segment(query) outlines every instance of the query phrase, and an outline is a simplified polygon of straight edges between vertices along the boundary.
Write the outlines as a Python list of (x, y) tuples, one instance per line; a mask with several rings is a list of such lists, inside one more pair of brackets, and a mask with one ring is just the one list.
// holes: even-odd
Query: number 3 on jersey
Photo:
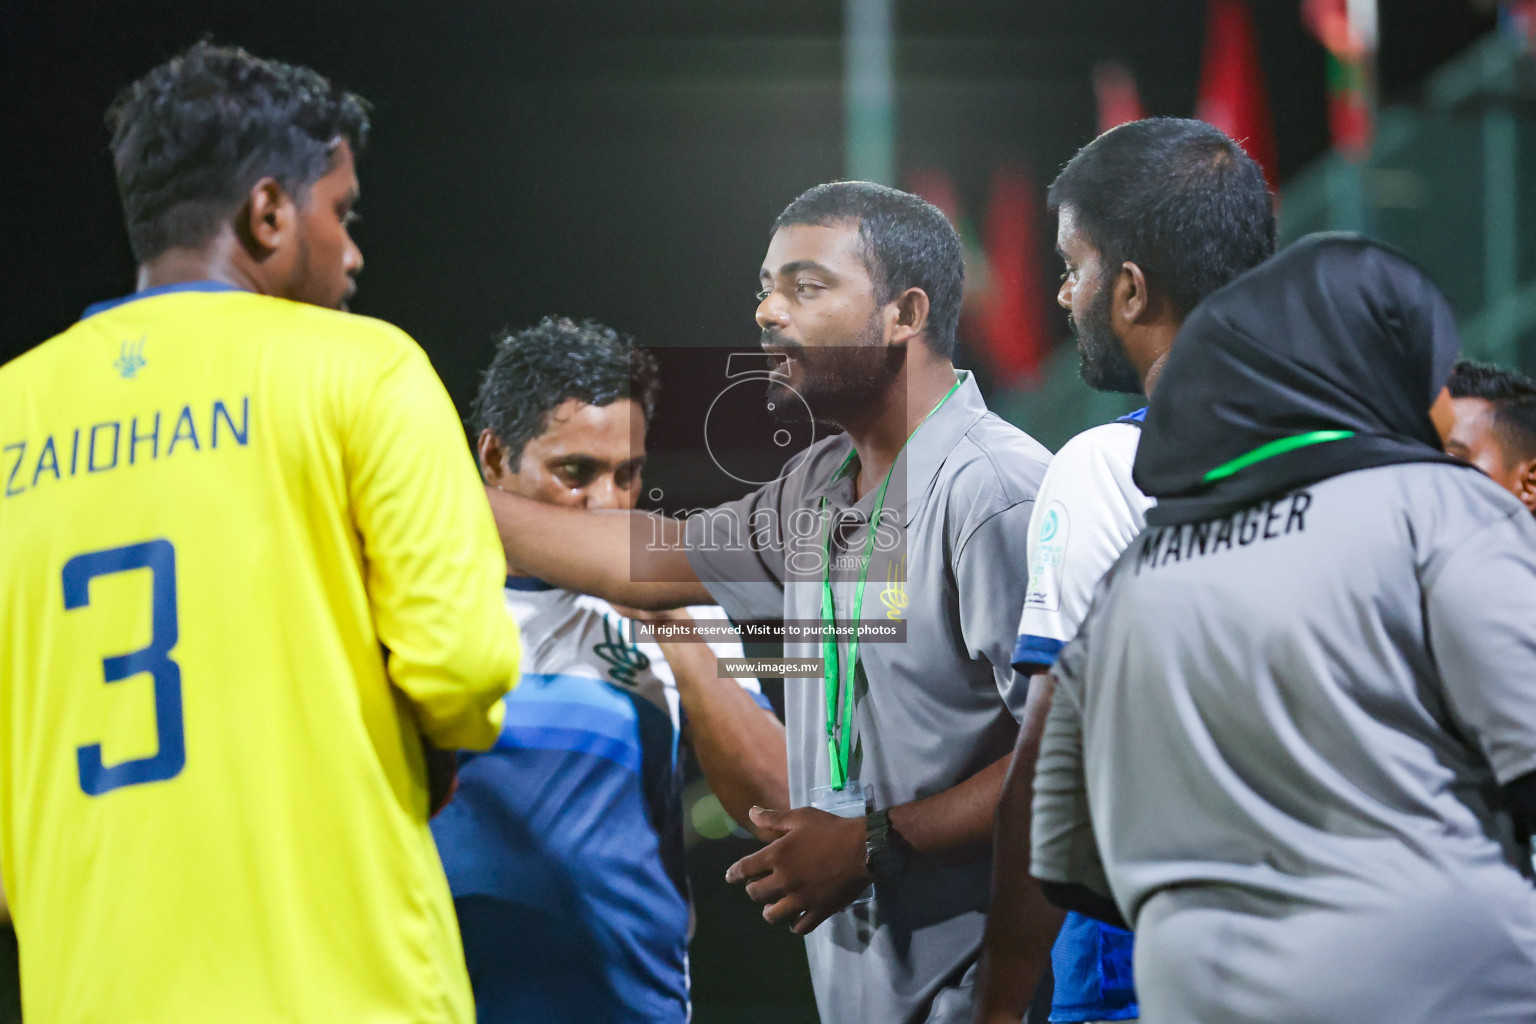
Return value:
[(152, 573), (152, 634), (149, 646), (127, 654), (102, 659), (104, 682), (110, 684), (148, 672), (152, 677), (159, 751), (155, 755), (108, 766), (103, 763), (100, 742), (76, 748), (80, 786), (88, 796), (98, 796), (121, 787), (172, 779), (183, 770), (185, 759), (180, 667), (169, 655), (179, 639), (174, 546), (168, 540), (160, 539), (83, 554), (70, 559), (63, 568), (63, 592), (66, 611), (90, 605), (90, 582), (97, 577), (146, 568)]

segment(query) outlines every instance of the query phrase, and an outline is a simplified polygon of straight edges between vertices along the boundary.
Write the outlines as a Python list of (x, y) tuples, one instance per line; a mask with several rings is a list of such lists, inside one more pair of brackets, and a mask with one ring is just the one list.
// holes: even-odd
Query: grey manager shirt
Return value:
[(1498, 809), (1498, 787), (1536, 769), (1536, 522), (1516, 500), (1474, 470), (1426, 462), (1355, 471), (1207, 523), (1147, 529), (1112, 568), (1082, 629), (1057, 662), (1058, 689), (1038, 762), (1033, 825), (1033, 872), (1041, 878), (1108, 888), (1137, 932), (1137, 983), (1146, 1019), (1184, 1021), (1536, 1021), (1536, 894), (1522, 875), (1509, 821)]
[[(1050, 457), (1043, 446), (988, 411), (971, 375), (963, 373), (960, 387), (914, 432), (893, 470), (882, 521), (898, 529), (883, 534), (869, 564), (861, 619), (906, 620), (905, 643), (862, 642), (850, 777), (873, 786), (877, 807), (889, 807), (946, 790), (1010, 752), (1026, 686), (1009, 665), (1027, 580), (1027, 530), (1033, 499)], [(806, 939), (820, 1019), (829, 1024), (966, 1021), (988, 898), (990, 861), (980, 854), (966, 864), (918, 869), (878, 889), (873, 903), (836, 914)], [(874, 491), (853, 502), (854, 462), (840, 475), (852, 447), (844, 434), (813, 444), (781, 478), (739, 500), (690, 518), (685, 531), (692, 568), (717, 601), (736, 620), (819, 620), (822, 594), (821, 504), (829, 522), (840, 522), (832, 555), (854, 565), (868, 538)], [(794, 807), (809, 805), (811, 788), (830, 784), (824, 687), (820, 678), (786, 679), (786, 722), (790, 795)], [(848, 621), (858, 572), (839, 563), (832, 574), (839, 623)], [(785, 641), (785, 657), (821, 657), (821, 643)]]

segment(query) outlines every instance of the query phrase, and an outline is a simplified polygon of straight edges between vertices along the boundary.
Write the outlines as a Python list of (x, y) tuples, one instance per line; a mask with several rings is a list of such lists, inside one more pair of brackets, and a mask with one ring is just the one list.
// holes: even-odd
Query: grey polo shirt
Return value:
[[(1013, 640), (1027, 585), (1027, 528), (1035, 494), (1051, 455), (1040, 444), (988, 411), (971, 375), (963, 373), (961, 385), (914, 433), (894, 467), (881, 522), (898, 532), (883, 533), (869, 564), (861, 618), (907, 621), (905, 643), (862, 643), (849, 777), (873, 786), (877, 808), (893, 806), (948, 789), (1010, 752), (1023, 706), (1025, 682), (1010, 668)], [(828, 1023), (968, 1021), (970, 990), (988, 903), (990, 861), (980, 855), (965, 864), (916, 870), (878, 890), (874, 902), (838, 913), (808, 937), (808, 955), (821, 1018)], [(833, 582), (838, 622), (848, 621), (855, 588), (857, 557), (868, 541), (874, 490), (853, 501), (854, 462), (839, 476), (852, 448), (845, 434), (818, 441), (779, 479), (745, 497), (689, 519), (685, 531), (692, 568), (718, 602), (736, 620), (818, 620), (822, 596), (821, 501), (833, 529)], [(824, 685), (820, 678), (786, 679), (786, 723), (791, 804), (805, 807), (812, 788), (830, 784)], [(785, 641), (786, 657), (821, 657), (821, 642)]]
[(1032, 870), (1041, 878), (1108, 888), (1137, 931), (1136, 979), (1146, 1019), (1189, 1021), (1536, 1021), (1536, 895), (1524, 878), (1497, 787), (1536, 769), (1536, 523), (1518, 502), (1476, 471), (1439, 464), (1411, 464), (1356, 471), (1212, 521), (1145, 530), (1107, 574), (1084, 626), (1056, 663), (1058, 689), (1037, 765)]

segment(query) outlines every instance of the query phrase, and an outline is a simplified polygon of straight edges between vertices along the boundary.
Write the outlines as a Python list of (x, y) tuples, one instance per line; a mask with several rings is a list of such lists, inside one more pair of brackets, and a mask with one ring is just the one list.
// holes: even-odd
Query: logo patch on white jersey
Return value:
[(1070, 529), (1070, 522), (1066, 507), (1059, 501), (1053, 501), (1047, 508), (1038, 529), (1025, 606), (1050, 611), (1059, 611), (1061, 602), (1061, 576)]

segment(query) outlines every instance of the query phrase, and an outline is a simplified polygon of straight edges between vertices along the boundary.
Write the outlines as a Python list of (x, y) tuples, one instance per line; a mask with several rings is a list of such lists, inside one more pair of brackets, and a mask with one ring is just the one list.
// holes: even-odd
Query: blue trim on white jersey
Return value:
[(1116, 422), (1130, 423), (1140, 425), (1145, 422), (1148, 409), (1145, 406), (1124, 416), (1117, 418)]
[(557, 589), (554, 585), (533, 577), (509, 576), (505, 578), (504, 587), (509, 590), (524, 592), (538, 592), (551, 591)]
[(1015, 669), (1025, 673), (1052, 666), (1065, 645), (1065, 641), (1033, 635), (1025, 634), (1019, 636), (1012, 657), (1012, 664)]
[(146, 289), (124, 296), (91, 304), (83, 312), (81, 316), (82, 320), (133, 301), (156, 296), (181, 292), (212, 292), (241, 291), (238, 287), (224, 282), (209, 280), (199, 280), (158, 286)]

